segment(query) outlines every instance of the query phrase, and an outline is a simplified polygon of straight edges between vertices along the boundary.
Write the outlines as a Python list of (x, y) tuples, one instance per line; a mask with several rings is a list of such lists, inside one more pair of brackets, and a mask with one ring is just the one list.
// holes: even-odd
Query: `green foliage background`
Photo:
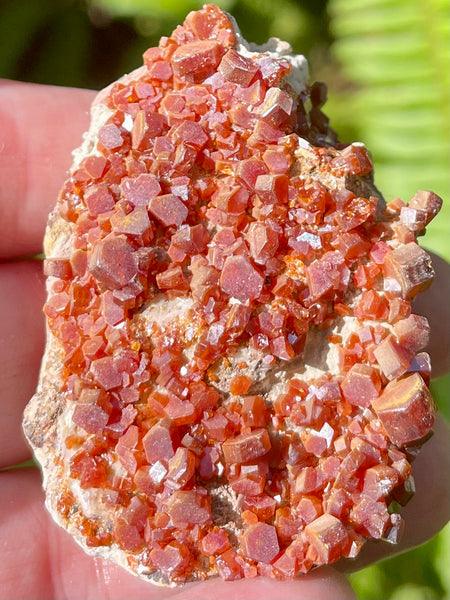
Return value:
[[(262, 43), (272, 35), (288, 40), (296, 51), (305, 54), (309, 59), (312, 80), (325, 80), (330, 88), (326, 111), (342, 141), (364, 141), (372, 153), (375, 163), (377, 184), (387, 199), (397, 196), (407, 200), (419, 189), (432, 189), (444, 197), (444, 209), (430, 227), (424, 245), (449, 260), (449, 25), (447, 0), (275, 0), (225, 0), (216, 2), (235, 16), (247, 40)], [(172, 30), (190, 10), (199, 8), (204, 2), (193, 0), (0, 0), (0, 77), (43, 83), (100, 89), (112, 80), (139, 65), (142, 52)], [(422, 600), (450, 598), (450, 539), (448, 527), (423, 547), (350, 575), (360, 599)], [(448, 376), (432, 383), (441, 411), (448, 416)]]

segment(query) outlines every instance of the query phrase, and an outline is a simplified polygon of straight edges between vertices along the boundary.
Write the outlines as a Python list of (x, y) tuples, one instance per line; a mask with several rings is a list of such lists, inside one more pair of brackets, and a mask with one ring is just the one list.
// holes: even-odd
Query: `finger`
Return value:
[(16, 464), (30, 457), (31, 453), (25, 441), (21, 428), (22, 413), (26, 404), (35, 390), (44, 343), (44, 323), (42, 311), (44, 300), (44, 288), (41, 261), (18, 261), (0, 265), (0, 327), (2, 343), (0, 345), (0, 408), (1, 412), (0, 425), (0, 467)]
[(163, 600), (173, 595), (174, 589), (163, 589), (142, 581), (118, 567), (87, 555), (83, 551), (68, 534), (54, 523), (44, 507), (44, 499), (39, 471), (34, 468), (0, 473), (0, 598), (11, 600), (27, 598), (52, 598), (85, 600), (103, 598), (110, 600), (117, 598), (141, 600)]
[(45, 86), (0, 80), (0, 125), (1, 131), (0, 158), (0, 258), (28, 255), (41, 252), (43, 236), (48, 213), (54, 204), (71, 162), (71, 151), (81, 143), (82, 134), (87, 128), (89, 120), (88, 110), (95, 93), (90, 91), (50, 86)]
[(416, 489), (416, 493), (407, 505), (402, 509), (401, 514), (405, 521), (405, 530), (401, 542), (397, 545), (393, 545), (383, 542), (367, 542), (355, 561), (341, 561), (337, 567), (342, 571), (355, 571), (381, 559), (406, 551), (423, 543), (440, 531), (448, 521), (450, 516), (449, 500), (450, 496), (450, 481), (448, 475), (450, 471), (450, 429), (448, 423), (442, 418), (437, 418), (434, 430), (434, 435), (425, 445), (413, 464), (413, 473)]
[(426, 316), (430, 324), (431, 332), (429, 345), (427, 349), (431, 357), (433, 377), (437, 377), (448, 372), (449, 366), (449, 352), (450, 340), (448, 333), (450, 326), (450, 305), (448, 301), (450, 297), (450, 266), (445, 260), (438, 256), (433, 254), (432, 257), (434, 270), (436, 274), (435, 279), (430, 289), (424, 293), (419, 295), (413, 304), (413, 311), (418, 314)]
[(230, 600), (270, 598), (274, 600), (315, 600), (353, 600), (356, 596), (344, 577), (331, 569), (321, 569), (291, 582), (277, 582), (261, 578), (231, 582), (222, 582), (217, 578), (176, 588), (162, 588), (140, 580), (123, 569), (101, 559), (87, 556), (75, 543), (65, 531), (55, 525), (44, 510), (39, 474), (37, 469), (0, 473), (0, 514), (6, 518), (0, 519), (0, 579), (3, 598), (15, 599), (31, 597), (54, 597), (64, 599), (86, 599), (107, 598), (111, 600), (124, 600), (130, 598), (137, 600), (202, 600)]
[(254, 579), (247, 579), (231, 582), (221, 582), (214, 578), (201, 583), (188, 585), (173, 597), (174, 600), (204, 600), (208, 599), (221, 600), (259, 600), (269, 598), (273, 600), (354, 600), (356, 596), (347, 580), (335, 571), (329, 567), (315, 570), (292, 581), (279, 581), (258, 577)]
[(0, 473), (0, 598), (13, 600), (27, 598), (53, 598), (52, 579), (48, 576), (51, 572), (46, 537), (46, 530), (47, 520), (42, 507), (42, 495), (40, 491), (40, 478), (37, 469), (25, 469), (21, 471)]

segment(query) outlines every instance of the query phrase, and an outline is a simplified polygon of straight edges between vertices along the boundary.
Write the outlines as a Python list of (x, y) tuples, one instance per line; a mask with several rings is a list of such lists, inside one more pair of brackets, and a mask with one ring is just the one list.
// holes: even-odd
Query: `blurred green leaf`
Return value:
[[(35, 62), (34, 75), (34, 81), (45, 82), (50, 71), (52, 74), (52, 83), (69, 86), (74, 79), (83, 80), (91, 52), (89, 22), (86, 15), (75, 6), (68, 9), (62, 5), (61, 10), (56, 10), (52, 15), (41, 32), (39, 43), (39, 56)], [(77, 52), (72, 50), (77, 46)]]
[(37, 463), (34, 459), (30, 459), (21, 463), (5, 467), (0, 468), (0, 471), (7, 471), (25, 468), (38, 467)]
[(0, 47), (0, 76), (4, 78), (13, 78), (15, 73), (16, 67), (40, 28), (46, 21), (51, 10), (50, 6), (44, 6), (34, 0), (9, 0), (4, 2), (0, 7), (0, 22), (1, 26)]
[(386, 592), (387, 588), (387, 584), (386, 577), (380, 564), (376, 564), (364, 569), (364, 570), (350, 574), (348, 578), (350, 582), (357, 592), (358, 598), (366, 600), (387, 598)]
[(431, 384), (430, 389), (435, 400), (438, 406), (440, 413), (444, 415), (450, 421), (450, 406), (449, 399), (450, 379), (450, 375), (447, 374), (443, 376), (432, 380)]
[[(375, 163), (376, 183), (387, 199), (398, 196), (407, 200), (419, 189), (432, 189), (445, 198), (445, 202), (441, 217), (430, 225), (424, 244), (444, 257), (449, 258), (449, 232), (448, 175), (449, 153), (448, 135), (449, 127), (449, 75), (447, 2), (443, 0), (429, 0), (425, 10), (422, 2), (401, 0), (330, 0), (331, 27), (336, 40), (332, 50), (345, 76), (354, 88), (351, 93), (346, 92), (341, 99), (350, 115), (354, 116), (358, 138), (365, 142), (373, 155)], [(336, 97), (329, 112), (335, 127), (339, 131), (339, 111), (334, 119), (333, 110), (340, 103)], [(350, 128), (344, 120), (344, 132)]]
[(447, 599), (450, 598), (450, 576), (449, 561), (448, 559), (450, 555), (450, 523), (446, 526), (439, 535), (437, 541), (436, 552), (433, 558), (433, 563), (444, 592), (443, 597)]
[[(202, 7), (205, 2), (201, 0), (91, 0), (90, 5), (102, 10), (114, 17), (131, 17), (138, 18), (142, 16), (150, 15), (157, 18), (171, 16), (183, 20), (187, 13), (193, 10), (197, 10)], [(215, 3), (225, 10), (230, 9), (235, 0), (220, 0)]]
[(393, 594), (390, 596), (391, 600), (435, 600), (436, 598), (434, 589), (427, 586), (408, 584), (403, 584), (395, 589)]

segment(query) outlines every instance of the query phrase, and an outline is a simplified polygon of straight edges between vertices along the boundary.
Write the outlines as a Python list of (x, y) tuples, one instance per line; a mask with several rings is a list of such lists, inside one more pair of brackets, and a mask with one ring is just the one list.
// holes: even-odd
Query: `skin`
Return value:
[[(40, 252), (47, 216), (53, 205), (71, 162), (71, 150), (78, 145), (89, 121), (88, 110), (95, 93), (90, 91), (0, 81), (0, 303), (0, 325), (3, 343), (0, 347), (0, 398), (1, 408), (0, 431), (0, 467), (7, 467), (32, 458), (21, 431), (22, 411), (35, 389), (44, 343), (44, 321), (41, 315), (44, 301), (44, 281), (40, 262), (27, 257)], [(172, 589), (160, 588), (143, 582), (116, 566), (87, 556), (67, 533), (54, 524), (45, 509), (40, 475), (37, 468), (0, 471), (0, 598), (119, 599), (132, 597), (136, 599), (262, 599), (352, 599), (356, 597), (341, 571), (355, 570), (396, 551), (404, 551), (427, 540), (441, 529), (448, 519), (449, 481), (441, 474), (449, 472), (449, 438), (447, 425), (438, 418), (434, 436), (414, 463), (417, 494), (405, 509), (406, 530), (401, 544), (395, 548), (383, 543), (367, 543), (356, 561), (343, 561), (334, 568), (323, 568), (291, 582), (272, 581), (261, 578), (224, 583), (216, 579)], [(438, 300), (448, 296), (448, 268), (444, 261), (436, 259), (438, 283), (418, 301), (415, 310), (439, 324), (438, 332), (448, 325), (447, 303)], [(444, 349), (442, 340), (432, 338), (430, 350), (436, 374), (444, 373), (448, 364), (448, 346)]]

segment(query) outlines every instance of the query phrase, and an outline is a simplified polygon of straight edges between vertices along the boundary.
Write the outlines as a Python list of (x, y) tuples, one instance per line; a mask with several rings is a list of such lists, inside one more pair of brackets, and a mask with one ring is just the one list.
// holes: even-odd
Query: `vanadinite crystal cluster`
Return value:
[(433, 427), (434, 406), (429, 391), (428, 322), (411, 311), (410, 300), (430, 285), (433, 275), (430, 258), (415, 241), (440, 208), (441, 200), (431, 192), (419, 191), (407, 204), (396, 198), (386, 205), (372, 182), (372, 162), (363, 144), (339, 145), (321, 109), (327, 95), (323, 84), (306, 85), (306, 61), (289, 53), (288, 45), (273, 39), (266, 48), (250, 52), (227, 15), (210, 4), (187, 16), (185, 23), (144, 54), (144, 66), (101, 92), (93, 106), (93, 123), (49, 221), (46, 239), (48, 297), (45, 308), (50, 336), (38, 391), (25, 413), (25, 431), (43, 467), (48, 509), (88, 552), (111, 559), (146, 579), (165, 585), (218, 575), (227, 580), (259, 575), (287, 579), (343, 557), (355, 557), (367, 538), (398, 541), (403, 519), (396, 509), (412, 494), (411, 458)]

